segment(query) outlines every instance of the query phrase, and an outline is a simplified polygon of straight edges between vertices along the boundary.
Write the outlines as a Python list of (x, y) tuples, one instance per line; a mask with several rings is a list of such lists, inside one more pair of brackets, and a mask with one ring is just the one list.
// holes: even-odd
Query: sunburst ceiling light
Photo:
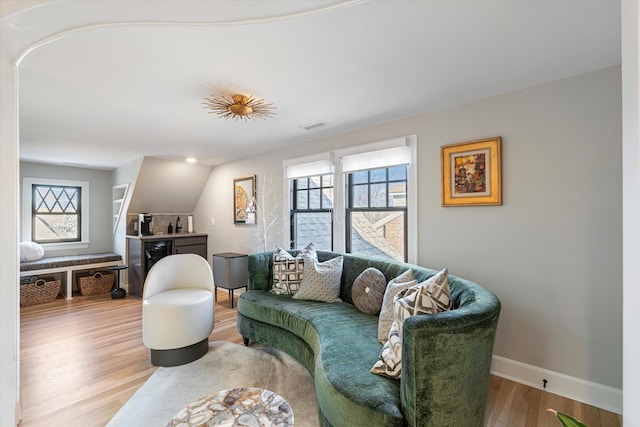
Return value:
[(276, 108), (273, 104), (267, 103), (262, 99), (255, 98), (251, 96), (237, 94), (231, 96), (223, 95), (217, 96), (212, 94), (211, 98), (205, 98), (204, 106), (209, 109), (209, 113), (214, 113), (223, 118), (239, 120), (238, 119), (246, 120), (251, 119), (255, 120), (260, 119), (265, 119), (273, 116), (276, 114), (273, 110)]

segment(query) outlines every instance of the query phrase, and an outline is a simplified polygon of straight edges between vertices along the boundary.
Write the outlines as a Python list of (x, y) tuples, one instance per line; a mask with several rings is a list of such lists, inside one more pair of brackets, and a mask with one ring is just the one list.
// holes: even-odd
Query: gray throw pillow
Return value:
[(298, 291), (293, 295), (292, 299), (308, 300), (333, 303), (342, 301), (339, 297), (343, 263), (343, 257), (339, 256), (328, 260), (324, 262), (319, 262), (316, 257), (313, 257), (308, 254), (304, 254), (304, 274)]
[(376, 315), (380, 312), (382, 305), (387, 282), (384, 274), (375, 268), (369, 267), (362, 272), (354, 281), (352, 289), (352, 298), (355, 306), (362, 312), (368, 314)]

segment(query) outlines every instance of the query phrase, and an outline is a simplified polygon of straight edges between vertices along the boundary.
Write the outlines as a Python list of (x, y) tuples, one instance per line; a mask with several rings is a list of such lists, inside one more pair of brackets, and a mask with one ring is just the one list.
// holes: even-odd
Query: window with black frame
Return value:
[(352, 172), (347, 174), (346, 231), (346, 250), (350, 253), (381, 258), (386, 258), (401, 261), (407, 261), (407, 165), (373, 169)]
[(81, 242), (81, 219), (82, 215), (81, 198), (82, 187), (76, 186), (47, 185), (35, 184), (32, 187), (32, 241), (39, 243)]
[(316, 249), (329, 251), (333, 250), (333, 225), (332, 221), (334, 180), (332, 174), (313, 176), (290, 179), (291, 199), (290, 224), (291, 248), (301, 248), (312, 242)]

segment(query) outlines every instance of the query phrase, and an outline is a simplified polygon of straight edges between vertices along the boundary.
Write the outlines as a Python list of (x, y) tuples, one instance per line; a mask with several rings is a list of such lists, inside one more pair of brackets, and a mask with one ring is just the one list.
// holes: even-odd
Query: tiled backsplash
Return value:
[[(188, 218), (193, 215), (190, 213), (149, 213), (152, 217), (152, 231), (154, 235), (168, 234), (168, 228), (170, 223), (173, 228), (173, 233), (177, 233), (176, 226), (176, 222), (179, 217), (180, 219), (182, 228), (181, 232), (185, 233), (188, 232)], [(129, 213), (127, 216), (127, 235), (138, 235), (138, 214), (133, 214)], [(198, 231), (194, 229), (193, 232)]]

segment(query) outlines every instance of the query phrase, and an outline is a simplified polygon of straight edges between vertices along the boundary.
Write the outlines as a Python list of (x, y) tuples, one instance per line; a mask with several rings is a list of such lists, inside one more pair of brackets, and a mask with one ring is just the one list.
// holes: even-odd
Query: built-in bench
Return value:
[(115, 253), (99, 253), (97, 254), (90, 254), (50, 257), (43, 258), (37, 261), (20, 262), (20, 277), (26, 277), (36, 275), (40, 276), (46, 274), (61, 273), (65, 274), (64, 281), (61, 291), (66, 300), (72, 300), (73, 273), (79, 271), (102, 268), (122, 264), (122, 256)]

